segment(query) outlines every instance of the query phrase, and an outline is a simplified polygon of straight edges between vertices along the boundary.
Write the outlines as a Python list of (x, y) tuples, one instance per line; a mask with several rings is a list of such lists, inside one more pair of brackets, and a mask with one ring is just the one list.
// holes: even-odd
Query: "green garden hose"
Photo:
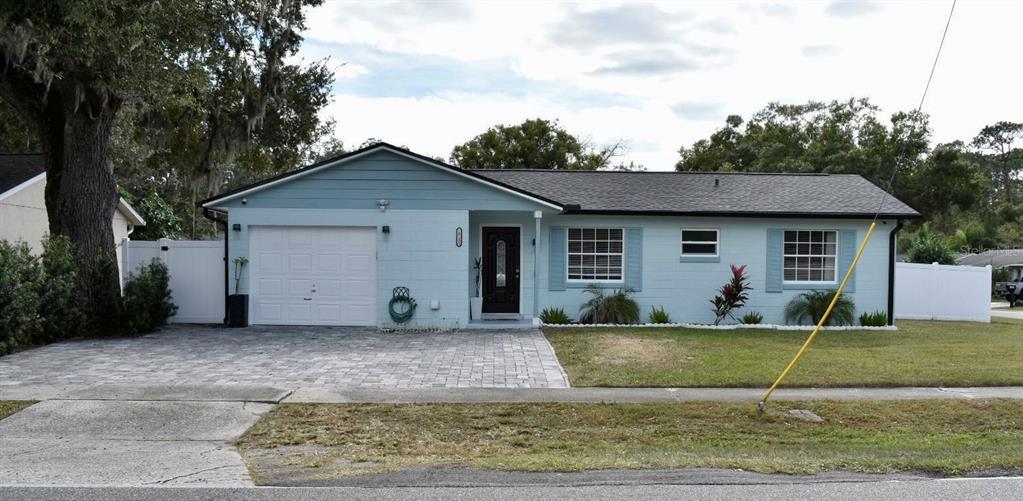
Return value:
[[(393, 295), (388, 305), (389, 313), (391, 318), (395, 323), (402, 324), (407, 322), (413, 318), (417, 305), (414, 299), (410, 297), (408, 288), (402, 287), (398, 287), (393, 290)], [(399, 312), (395, 307), (399, 304), (407, 305)]]

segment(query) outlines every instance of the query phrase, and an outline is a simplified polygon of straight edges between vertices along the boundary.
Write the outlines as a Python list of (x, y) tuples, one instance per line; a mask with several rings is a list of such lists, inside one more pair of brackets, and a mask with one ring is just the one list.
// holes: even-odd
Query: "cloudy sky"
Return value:
[[(768, 103), (869, 97), (885, 114), (917, 106), (952, 1), (910, 1), (878, 3), (846, 0), (784, 3), (708, 2), (617, 3), (613, 2), (356, 2), (330, 0), (310, 13), (303, 59), (329, 58), (337, 70), (333, 101), (326, 113), (338, 122), (337, 134), (351, 147), (371, 136), (407, 146), (420, 153), (447, 158), (452, 148), (497, 123), (514, 124), (530, 118), (558, 119), (568, 131), (599, 143), (625, 138), (630, 149), (624, 158), (658, 171), (673, 168), (678, 148), (710, 134), (730, 114), (750, 115)], [(972, 138), (982, 126), (1000, 120), (1023, 121), (1023, 1), (959, 1), (924, 110), (930, 114), (936, 141)]]

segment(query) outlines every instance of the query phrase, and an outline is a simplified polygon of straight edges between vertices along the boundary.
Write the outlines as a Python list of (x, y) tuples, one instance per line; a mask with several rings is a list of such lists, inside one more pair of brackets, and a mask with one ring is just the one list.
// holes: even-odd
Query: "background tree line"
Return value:
[(895, 173), (892, 193), (919, 211), (925, 218), (910, 225), (909, 252), (920, 260), (946, 262), (954, 261), (954, 252), (1001, 247), (1023, 247), (1023, 204), (1019, 195), (1023, 170), (1023, 123), (1000, 122), (984, 127), (972, 138), (932, 146), (927, 114), (897, 111), (885, 121), (880, 118), (878, 108), (865, 98), (826, 103), (813, 101), (800, 105), (771, 104), (756, 113), (747, 121), (737, 115), (729, 116), (722, 127), (711, 135), (679, 150), (680, 158), (675, 167), (679, 171), (834, 173), (858, 174), (884, 188)]

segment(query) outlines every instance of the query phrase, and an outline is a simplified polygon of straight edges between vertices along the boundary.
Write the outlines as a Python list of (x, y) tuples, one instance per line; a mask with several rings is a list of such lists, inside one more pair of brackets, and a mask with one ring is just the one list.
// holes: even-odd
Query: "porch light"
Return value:
[(456, 247), (461, 247), (463, 243), (463, 230), (461, 227), (457, 227), (456, 230), (455, 235), (455, 239)]
[(387, 199), (380, 199), (376, 201), (378, 208), (382, 211), (386, 211), (391, 202)]

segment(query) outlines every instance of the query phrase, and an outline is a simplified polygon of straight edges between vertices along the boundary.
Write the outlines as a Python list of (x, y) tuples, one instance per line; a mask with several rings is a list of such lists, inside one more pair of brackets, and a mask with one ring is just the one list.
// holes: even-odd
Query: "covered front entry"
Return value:
[(482, 312), (494, 314), (520, 314), (521, 231), (521, 227), (503, 226), (483, 226), (482, 231), (482, 298)]
[(374, 227), (254, 226), (251, 230), (251, 322), (255, 324), (282, 325), (342, 325), (371, 326), (376, 324), (376, 232)]

